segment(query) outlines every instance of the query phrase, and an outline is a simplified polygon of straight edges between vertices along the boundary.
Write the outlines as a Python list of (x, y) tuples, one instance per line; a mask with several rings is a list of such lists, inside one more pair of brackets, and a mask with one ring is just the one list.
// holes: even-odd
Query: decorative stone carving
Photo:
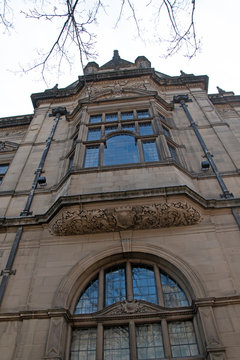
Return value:
[(3, 152), (16, 151), (18, 147), (18, 144), (14, 143), (15, 142), (4, 141), (0, 141), (0, 152)]
[(68, 208), (63, 210), (50, 224), (50, 232), (58, 236), (106, 232), (111, 232), (125, 230), (134, 230), (162, 228), (166, 227), (192, 225), (200, 222), (201, 216), (198, 210), (186, 203), (178, 201), (180, 202), (168, 203), (163, 203), (148, 205), (139, 205), (115, 208), (97, 209), (76, 209), (72, 210)]
[(124, 301), (118, 304), (112, 309), (107, 311), (106, 313), (108, 316), (115, 315), (127, 314), (144, 313), (148, 314), (149, 313), (158, 313), (159, 311), (159, 309), (154, 308), (154, 307), (144, 303), (140, 302), (136, 300), (131, 300), (133, 301)]
[(46, 350), (44, 359), (52, 360), (55, 359), (62, 360), (64, 359), (65, 347), (65, 342), (64, 340), (66, 337), (67, 326), (64, 318), (62, 317), (57, 317), (55, 318), (51, 318), (49, 332), (47, 342)]

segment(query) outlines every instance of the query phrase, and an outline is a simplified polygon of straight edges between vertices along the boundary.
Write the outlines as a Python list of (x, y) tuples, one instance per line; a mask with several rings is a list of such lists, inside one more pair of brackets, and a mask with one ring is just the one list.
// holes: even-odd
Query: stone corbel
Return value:
[[(193, 225), (199, 223), (201, 219), (201, 214), (197, 209), (185, 202), (177, 201), (179, 202), (165, 203), (157, 203), (149, 205), (142, 205), (126, 206), (111, 208), (86, 209), (78, 207), (71, 208), (66, 207), (50, 222), (50, 232), (57, 236), (86, 234), (90, 233), (113, 232), (117, 232), (127, 230), (135, 230), (154, 229), (175, 226), (180, 226)], [(123, 248), (123, 252), (132, 245), (122, 242)]]
[(66, 320), (62, 317), (52, 317), (50, 321), (50, 324), (48, 336), (46, 350), (45, 354), (44, 359), (49, 360), (64, 360), (65, 358), (65, 352), (67, 333), (67, 325)]
[(213, 310), (211, 306), (207, 306), (205, 307), (200, 307), (199, 309), (199, 313), (201, 320), (204, 334), (206, 343), (206, 348), (208, 356), (207, 359), (210, 360), (226, 360), (225, 348), (224, 347), (220, 340)]

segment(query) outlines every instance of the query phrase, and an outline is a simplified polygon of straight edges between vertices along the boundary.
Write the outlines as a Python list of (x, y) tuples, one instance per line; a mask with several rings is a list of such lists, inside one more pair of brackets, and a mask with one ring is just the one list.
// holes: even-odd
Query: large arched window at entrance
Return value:
[(99, 272), (81, 292), (74, 310), (74, 327), (72, 331), (72, 339), (70, 355), (71, 360), (81, 359), (102, 360), (141, 360), (174, 359), (203, 359), (195, 326), (194, 311), (191, 305), (191, 299), (187, 291), (171, 276), (154, 263), (144, 263), (133, 260), (127, 260), (111, 267), (101, 268)]
[(138, 163), (139, 159), (138, 150), (136, 145), (134, 136), (122, 134), (118, 135), (113, 136), (106, 141), (106, 147), (104, 151), (104, 165), (108, 166), (111, 165), (118, 165), (132, 163)]

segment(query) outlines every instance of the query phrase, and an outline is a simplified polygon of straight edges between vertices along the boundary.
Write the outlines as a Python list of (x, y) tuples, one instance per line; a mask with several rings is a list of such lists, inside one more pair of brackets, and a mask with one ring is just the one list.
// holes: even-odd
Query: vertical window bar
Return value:
[(87, 147), (86, 150), (85, 157), (84, 168), (93, 167), (97, 167), (99, 162), (99, 146), (90, 146), (92, 147)]

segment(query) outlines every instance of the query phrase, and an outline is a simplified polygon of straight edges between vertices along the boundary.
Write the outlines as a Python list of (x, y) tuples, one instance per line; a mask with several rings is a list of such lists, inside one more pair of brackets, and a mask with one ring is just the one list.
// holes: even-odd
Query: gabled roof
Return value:
[(100, 70), (109, 69), (114, 69), (116, 70), (120, 68), (131, 67), (135, 65), (133, 63), (123, 59), (119, 56), (119, 54), (118, 50), (114, 50), (113, 58), (109, 61), (103, 65), (99, 68)]

